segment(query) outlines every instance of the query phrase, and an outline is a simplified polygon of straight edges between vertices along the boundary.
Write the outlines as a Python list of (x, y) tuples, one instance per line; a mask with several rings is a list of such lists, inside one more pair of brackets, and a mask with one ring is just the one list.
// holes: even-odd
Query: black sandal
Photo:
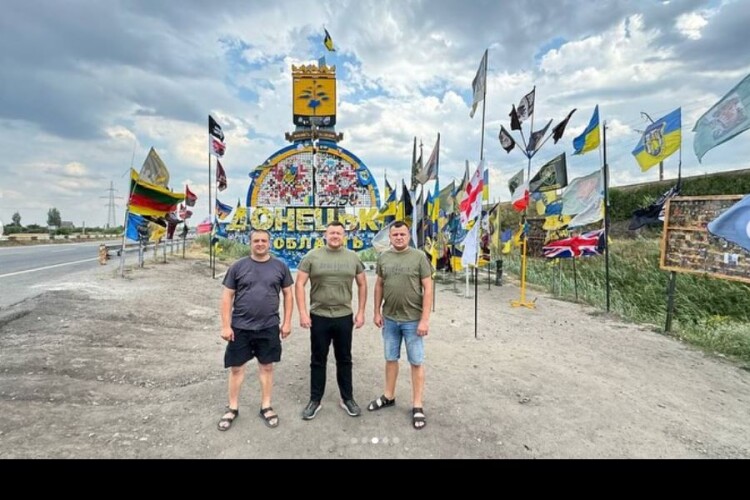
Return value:
[(376, 411), (383, 408), (395, 405), (395, 397), (392, 399), (388, 399), (383, 395), (370, 402), (367, 408), (369, 412), (370, 411)]
[(265, 424), (270, 428), (274, 428), (278, 426), (279, 422), (279, 418), (277, 414), (269, 416), (268, 413), (273, 411), (273, 408), (270, 406), (266, 408), (261, 408), (259, 415), (264, 421)]
[(228, 405), (224, 414), (230, 413), (234, 416), (230, 417), (222, 417), (219, 422), (217, 426), (219, 431), (226, 431), (230, 429), (232, 425), (234, 420), (238, 417), (239, 411), (238, 409), (232, 409)]
[[(424, 413), (423, 408), (419, 407), (414, 407), (412, 410), (412, 419), (413, 427), (417, 430), (423, 429), (426, 425), (426, 417)], [(421, 423), (421, 426), (416, 424)]]

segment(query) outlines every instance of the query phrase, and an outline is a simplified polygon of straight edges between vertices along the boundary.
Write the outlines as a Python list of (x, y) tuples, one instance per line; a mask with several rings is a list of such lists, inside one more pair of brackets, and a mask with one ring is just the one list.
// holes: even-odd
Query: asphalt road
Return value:
[[(98, 249), (100, 242), (93, 242), (6, 247), (0, 247), (0, 308), (5, 307), (45, 291), (41, 285), (69, 280), (72, 274), (83, 272), (89, 272), (98, 267)], [(117, 261), (113, 251), (113, 257), (110, 261), (110, 265)]]

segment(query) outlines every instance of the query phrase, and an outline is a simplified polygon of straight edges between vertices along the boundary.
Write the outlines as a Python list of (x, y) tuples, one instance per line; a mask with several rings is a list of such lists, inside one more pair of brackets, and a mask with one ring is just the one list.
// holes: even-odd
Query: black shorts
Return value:
[(224, 360), (224, 364), (225, 368), (234, 367), (240, 367), (255, 357), (257, 358), (260, 364), (268, 364), (280, 361), (282, 349), (280, 337), (280, 329), (278, 325), (259, 330), (248, 330), (234, 329), (234, 340), (227, 343)]

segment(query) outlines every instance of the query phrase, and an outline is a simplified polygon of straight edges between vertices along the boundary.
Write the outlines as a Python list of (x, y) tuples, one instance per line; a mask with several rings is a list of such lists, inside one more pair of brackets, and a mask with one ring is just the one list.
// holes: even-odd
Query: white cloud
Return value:
[[(608, 156), (613, 184), (654, 180), (655, 172), (642, 173), (630, 154), (645, 123), (641, 110), (656, 118), (680, 106), (683, 110), (683, 174), (741, 168), (750, 151), (747, 141), (736, 140), (710, 151), (700, 166), (692, 153), (692, 123), (750, 70), (750, 66), (729, 52), (741, 24), (741, 9), (730, 2), (700, 11), (694, 3), (612, 2), (581, 12), (576, 2), (499, 2), (480, 5), (455, 1), (323, 1), (313, 10), (306, 1), (288, 0), (272, 3), (230, 1), (212, 7), (212, 23), (206, 23), (205, 5), (196, 1), (144, 5), (115, 1), (105, 6), (85, 0), (72, 7), (46, 3), (43, 17), (37, 1), (31, 0), (8, 9), (0, 23), (0, 42), (19, 48), (0, 54), (8, 84), (0, 95), (0, 147), (15, 154), (0, 162), (0, 217), (6, 220), (18, 209), (25, 223), (45, 223), (47, 208), (56, 205), (65, 219), (95, 225), (107, 222), (106, 194), (112, 181), (121, 207), (128, 187), (128, 166), (138, 168), (153, 145), (170, 169), (173, 189), (180, 191), (186, 182), (200, 197), (195, 220), (207, 215), (207, 113), (213, 113), (226, 132), (227, 152), (223, 161), (231, 187), (219, 197), (226, 203), (244, 202), (252, 169), (286, 144), (283, 133), (291, 131), (291, 65), (315, 63), (322, 54), (323, 25), (329, 29), (338, 50), (325, 56), (338, 69), (338, 130), (345, 138), (341, 145), (363, 159), (381, 184), (385, 170), (392, 181), (408, 175), (414, 135), (423, 141), (426, 155), (441, 132), (441, 186), (462, 175), (466, 158), (475, 169), (480, 153), (481, 108), (473, 120), (468, 118), (471, 84), (484, 49), (490, 46), (484, 154), (490, 173), (491, 197), (508, 201), (507, 179), (528, 162), (518, 149), (506, 155), (496, 140), (501, 123), (507, 126), (509, 108), (534, 86), (537, 90), (536, 128), (577, 108), (560, 143), (548, 142), (532, 163), (532, 170), (563, 151), (572, 152), (571, 139), (585, 128), (595, 105), (599, 103), (602, 122), (607, 121)], [(570, 179), (600, 167), (598, 152), (569, 158)], [(668, 176), (676, 175), (677, 157), (665, 161)], [(701, 53), (699, 68), (692, 54)], [(33, 22), (36, 30), (21, 29)]]
[(693, 40), (697, 40), (701, 38), (701, 31), (708, 23), (707, 19), (700, 13), (693, 12), (693, 13), (684, 14), (678, 17), (675, 22), (675, 26), (678, 31), (687, 38)]

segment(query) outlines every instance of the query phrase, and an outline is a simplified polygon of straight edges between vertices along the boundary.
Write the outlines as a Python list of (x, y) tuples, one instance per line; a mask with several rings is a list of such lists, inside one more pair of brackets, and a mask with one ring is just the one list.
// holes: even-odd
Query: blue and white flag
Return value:
[(714, 235), (736, 244), (746, 250), (750, 251), (750, 195), (747, 195), (736, 203), (707, 225), (708, 232)]
[(699, 161), (711, 149), (729, 140), (750, 128), (750, 74), (743, 79), (743, 80), (712, 107), (696, 122), (693, 130), (695, 134), (693, 142), (694, 151)]

